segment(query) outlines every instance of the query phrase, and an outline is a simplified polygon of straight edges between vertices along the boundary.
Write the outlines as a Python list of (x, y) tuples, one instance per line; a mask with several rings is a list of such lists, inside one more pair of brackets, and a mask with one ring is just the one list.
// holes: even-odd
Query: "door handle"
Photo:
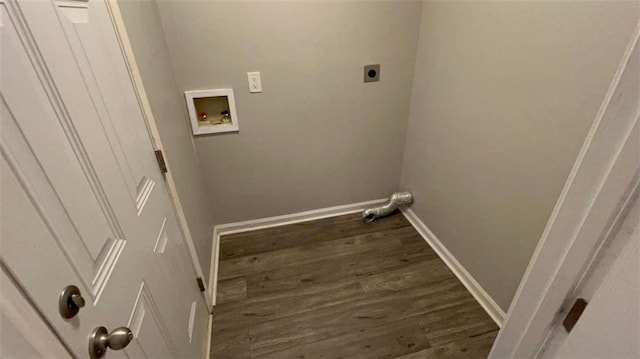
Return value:
[(109, 333), (106, 328), (101, 326), (95, 328), (89, 338), (89, 354), (91, 359), (98, 359), (104, 356), (108, 348), (115, 350), (120, 350), (126, 347), (133, 339), (133, 333), (128, 327), (118, 327)]

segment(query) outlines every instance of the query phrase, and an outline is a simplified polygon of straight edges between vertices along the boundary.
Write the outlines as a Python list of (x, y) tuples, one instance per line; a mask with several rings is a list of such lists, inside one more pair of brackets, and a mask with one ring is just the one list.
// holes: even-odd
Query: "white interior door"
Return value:
[[(87, 357), (88, 337), (95, 327), (103, 326), (110, 330), (122, 326), (130, 327), (135, 339), (123, 351), (108, 351), (108, 357), (203, 357), (208, 315), (182, 240), (155, 160), (152, 146), (106, 4), (103, 0), (0, 0), (0, 131), (1, 260), (17, 279), (47, 320), (77, 357)], [(78, 285), (87, 304), (70, 320), (59, 315), (58, 297), (64, 286)]]
[(561, 322), (565, 315), (559, 316), (559, 321), (555, 326), (541, 356), (547, 358), (598, 358), (617, 359), (640, 358), (640, 265), (638, 261), (640, 257), (640, 202), (636, 197), (632, 202), (631, 208), (619, 227), (617, 226), (613, 235), (589, 270), (585, 279), (568, 303), (570, 303), (581, 297), (587, 301), (587, 306), (572, 330), (568, 334)]

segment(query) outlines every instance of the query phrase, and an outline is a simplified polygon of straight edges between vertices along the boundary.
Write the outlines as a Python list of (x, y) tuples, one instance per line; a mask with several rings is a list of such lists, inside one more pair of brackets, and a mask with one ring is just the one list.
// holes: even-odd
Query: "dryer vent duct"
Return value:
[(404, 192), (397, 192), (392, 194), (388, 202), (381, 206), (366, 209), (363, 213), (363, 223), (369, 223), (381, 217), (386, 216), (390, 214), (400, 206), (409, 205), (413, 203), (413, 198), (411, 192), (406, 191)]

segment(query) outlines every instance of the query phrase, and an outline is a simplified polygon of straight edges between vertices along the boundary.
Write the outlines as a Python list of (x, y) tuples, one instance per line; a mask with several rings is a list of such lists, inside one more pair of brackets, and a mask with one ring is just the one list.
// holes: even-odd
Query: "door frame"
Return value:
[[(155, 150), (160, 150), (164, 152), (164, 148), (153, 113), (135, 57), (134, 53), (117, 0), (104, 0), (111, 18), (125, 62), (126, 62), (129, 73), (151, 140), (153, 146)], [(202, 279), (202, 283), (204, 287), (203, 295), (209, 311), (213, 309), (213, 299), (203, 272), (202, 266), (199, 260), (188, 225), (186, 218), (171, 170), (171, 164), (166, 160), (167, 171), (164, 175), (164, 184), (169, 194), (174, 212), (178, 220), (178, 227), (187, 246), (191, 262), (193, 266), (196, 276)]]
[(489, 358), (532, 358), (538, 355), (557, 320), (570, 303), (566, 303), (611, 230), (613, 220), (620, 209), (630, 198), (635, 187), (640, 181), (640, 83), (637, 78), (640, 63), (640, 21), (633, 34), (593, 123), (529, 264), (509, 309), (503, 326), (491, 350)]

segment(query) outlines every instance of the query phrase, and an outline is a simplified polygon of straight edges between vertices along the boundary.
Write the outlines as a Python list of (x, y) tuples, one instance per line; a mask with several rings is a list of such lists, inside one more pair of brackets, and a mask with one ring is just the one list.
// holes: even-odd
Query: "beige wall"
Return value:
[(401, 186), (412, 190), (415, 196), (414, 211), (498, 303), (506, 311), (611, 80), (638, 18), (640, 2), (559, 2), (428, 2), (424, 3)]
[(213, 227), (211, 202), (207, 197), (194, 147), (182, 94), (178, 89), (172, 70), (169, 56), (155, 2), (136, 0), (119, 0), (119, 5), (138, 65), (164, 147), (166, 160), (171, 168), (172, 173), (198, 256), (205, 278), (209, 275)]
[[(195, 137), (196, 146), (213, 207), (212, 215), (216, 224), (265, 217), (381, 198), (396, 190), (399, 182), (419, 26), (421, 4), (417, 2), (250, 2), (174, 1), (165, 0), (157, 2), (180, 90), (234, 87), (240, 126), (240, 133)], [(381, 63), (381, 82), (363, 84), (363, 64)], [(250, 71), (261, 71), (264, 93), (249, 95), (246, 73)]]

